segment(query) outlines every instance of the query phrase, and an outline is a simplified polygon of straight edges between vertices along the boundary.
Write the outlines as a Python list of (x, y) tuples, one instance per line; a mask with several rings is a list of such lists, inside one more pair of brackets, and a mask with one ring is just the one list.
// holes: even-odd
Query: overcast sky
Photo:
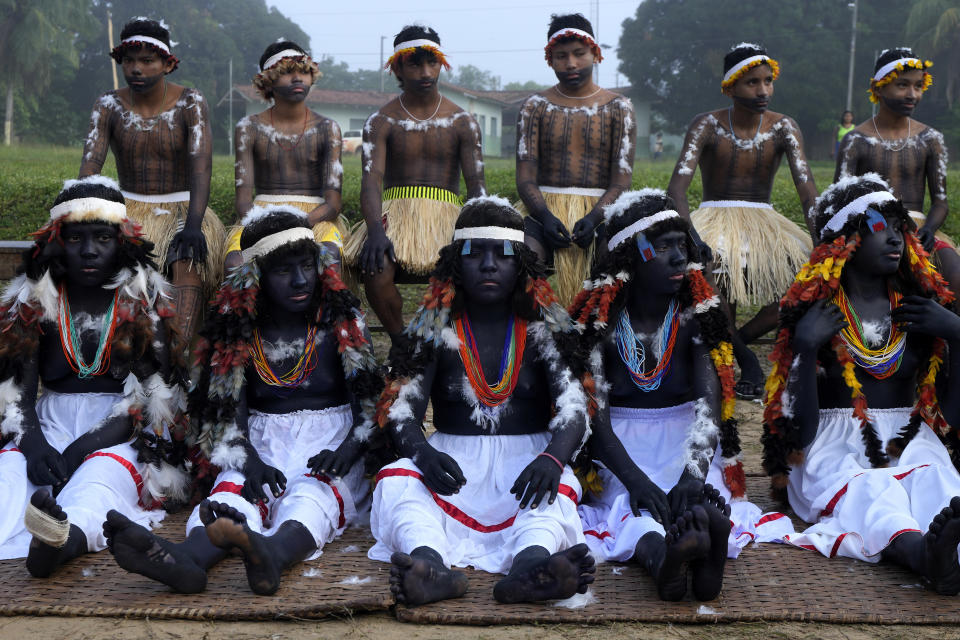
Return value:
[[(600, 85), (616, 87), (618, 61), (615, 50), (619, 41), (622, 20), (634, 15), (639, 0), (601, 0), (597, 1), (489, 0), (473, 3), (456, 0), (359, 0), (351, 3), (328, 0), (266, 0), (295, 22), (311, 37), (311, 48), (315, 57), (325, 53), (348, 63), (351, 69), (376, 69), (380, 64), (380, 36), (385, 36), (384, 45), (385, 58), (391, 54), (393, 38), (405, 24), (417, 22), (432, 26), (440, 35), (443, 48), (453, 66), (470, 64), (499, 76), (502, 83), (533, 80), (543, 84), (552, 84), (557, 81), (542, 56), (550, 14), (580, 12), (592, 21), (591, 6), (599, 3), (599, 22), (593, 25), (601, 43), (610, 45), (600, 66)], [(621, 75), (618, 83), (627, 84)]]

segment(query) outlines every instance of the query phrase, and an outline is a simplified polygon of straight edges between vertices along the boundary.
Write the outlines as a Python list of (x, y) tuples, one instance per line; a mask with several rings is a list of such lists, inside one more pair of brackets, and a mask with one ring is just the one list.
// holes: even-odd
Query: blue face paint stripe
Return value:
[(637, 235), (636, 241), (642, 262), (646, 262), (655, 258), (656, 252), (652, 245), (643, 233)]
[(461, 252), (461, 256), (468, 256), (471, 252), (471, 240), (467, 238), (464, 242)]

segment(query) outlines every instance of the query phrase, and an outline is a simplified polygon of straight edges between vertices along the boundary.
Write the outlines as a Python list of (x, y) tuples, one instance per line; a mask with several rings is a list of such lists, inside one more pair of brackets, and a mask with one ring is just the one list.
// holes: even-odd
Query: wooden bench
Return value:
[(9, 280), (16, 276), (16, 270), (20, 264), (23, 251), (34, 244), (30, 241), (8, 241), (0, 241), (0, 280)]

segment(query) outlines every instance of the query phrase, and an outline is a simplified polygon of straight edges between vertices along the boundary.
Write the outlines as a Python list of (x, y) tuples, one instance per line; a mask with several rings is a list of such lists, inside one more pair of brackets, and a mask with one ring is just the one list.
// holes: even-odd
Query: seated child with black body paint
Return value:
[[(467, 202), (456, 222), (453, 241), (442, 249), (423, 304), (405, 331), (407, 352), (393, 348), (390, 374), (378, 411), (378, 422), (388, 427), (402, 460), (381, 469), (371, 512), (371, 529), (378, 543), (368, 552), (371, 559), (392, 562), (391, 588), (398, 602), (411, 606), (462, 596), (467, 588), (466, 576), (450, 566), (471, 566), (488, 572), (509, 574), (495, 585), (493, 596), (502, 603), (559, 599), (585, 592), (593, 580), (594, 562), (585, 545), (576, 506), (581, 488), (568, 463), (582, 445), (587, 433), (586, 396), (559, 354), (552, 335), (569, 327), (569, 319), (547, 283), (535, 253), (524, 243), (523, 220), (504, 198), (481, 196)], [(432, 402), (435, 433), (427, 440), (421, 430), (428, 401)]]
[(658, 189), (624, 193), (605, 210), (607, 251), (569, 310), (578, 339), (562, 343), (573, 348), (569, 358), (597, 401), (589, 452), (605, 467), (598, 471), (603, 489), (580, 506), (588, 546), (600, 560), (623, 561), (633, 559), (646, 567), (655, 579), (661, 599), (680, 600), (686, 592), (690, 567), (695, 598), (710, 601), (721, 591), (724, 565), (755, 537), (761, 510), (745, 500), (744, 476), (734, 410), (732, 355), (728, 325), (717, 295), (704, 278), (701, 265), (689, 261), (695, 247), (688, 222), (673, 209), (673, 201)]
[(214, 300), (195, 353), (194, 387), (189, 398), (189, 412), (199, 431), (199, 443), (211, 463), (221, 469), (209, 497), (196, 508), (187, 523), (187, 539), (178, 545), (158, 537), (113, 511), (104, 525), (112, 553), (123, 568), (165, 583), (179, 592), (198, 592), (206, 587), (207, 570), (236, 549), (243, 557), (250, 588), (257, 594), (271, 595), (278, 589), (282, 570), (314, 556), (366, 507), (369, 489), (360, 459), (373, 428), (373, 408), (383, 386), (357, 300), (345, 287), (325, 253), (320, 253), (305, 213), (290, 207), (254, 208), (243, 220), (243, 264), (230, 273)]
[(926, 586), (946, 596), (960, 594), (960, 566), (957, 549), (960, 538), (960, 474), (956, 468), (960, 412), (960, 320), (950, 307), (954, 296), (932, 264), (908, 210), (878, 174), (843, 178), (822, 193), (813, 210), (819, 242), (780, 304), (780, 316), (764, 416), (764, 466), (776, 490), (810, 526), (800, 534), (787, 536), (787, 542), (832, 557), (839, 555), (869, 562), (892, 561), (921, 576)]
[(0, 558), (27, 557), (27, 568), (34, 577), (46, 577), (67, 560), (106, 548), (101, 525), (110, 508), (145, 527), (154, 526), (164, 518), (163, 502), (184, 500), (189, 478), (180, 464), (185, 448), (173, 444), (186, 436), (177, 415), (182, 403), (182, 387), (170, 382), (176, 377), (186, 378), (184, 369), (171, 367), (169, 326), (164, 320), (174, 316), (171, 289), (149, 256), (153, 246), (128, 217), (123, 197), (115, 181), (98, 175), (66, 182), (50, 212), (50, 222), (34, 234), (35, 244), (24, 252), (20, 274), (8, 285), (0, 304), (0, 444), (0, 484), (4, 496), (0, 505)]

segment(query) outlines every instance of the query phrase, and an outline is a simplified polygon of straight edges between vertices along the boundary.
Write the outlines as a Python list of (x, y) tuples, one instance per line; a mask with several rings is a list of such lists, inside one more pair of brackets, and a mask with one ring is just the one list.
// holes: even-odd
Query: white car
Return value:
[(359, 154), (360, 152), (362, 141), (362, 132), (359, 130), (346, 131), (342, 136), (342, 154)]

